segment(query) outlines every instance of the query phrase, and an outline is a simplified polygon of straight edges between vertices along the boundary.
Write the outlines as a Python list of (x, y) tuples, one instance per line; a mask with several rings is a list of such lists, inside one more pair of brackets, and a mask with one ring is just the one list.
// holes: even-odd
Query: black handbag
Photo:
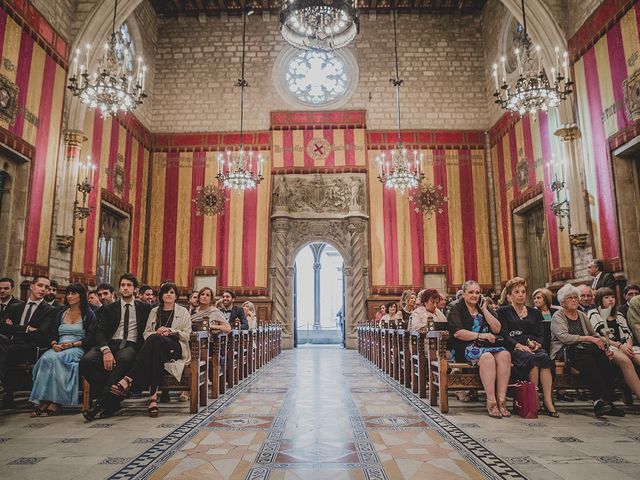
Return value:
[(504, 338), (500, 335), (494, 335), (495, 337), (495, 342), (492, 343), (487, 340), (476, 340), (475, 343), (478, 347), (482, 348), (499, 347), (504, 347), (505, 342)]

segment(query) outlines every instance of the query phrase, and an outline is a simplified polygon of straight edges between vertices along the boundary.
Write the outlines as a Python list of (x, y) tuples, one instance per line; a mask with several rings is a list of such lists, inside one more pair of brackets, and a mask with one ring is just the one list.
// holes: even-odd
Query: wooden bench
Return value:
[(411, 332), (411, 347), (411, 385), (413, 393), (417, 394), (421, 398), (426, 398), (427, 394), (427, 382), (428, 374), (427, 361), (425, 347), (426, 336), (425, 333)]
[(401, 329), (397, 331), (397, 335), (398, 367), (398, 379), (399, 383), (407, 388), (411, 388), (411, 362), (410, 339), (410, 331)]
[(226, 333), (216, 333), (211, 335), (210, 342), (210, 348), (211, 380), (211, 399), (217, 399), (226, 392), (226, 372), (224, 360), (226, 360), (227, 344), (228, 338)]
[[(190, 333), (190, 338), (189, 343), (191, 354), (191, 359), (189, 364), (185, 366), (180, 382), (166, 371), (162, 383), (159, 387), (159, 390), (181, 391), (190, 391), (190, 413), (198, 413), (200, 407), (205, 407), (207, 403), (208, 369), (209, 343), (209, 331), (197, 331)], [(90, 385), (85, 379), (83, 382), (83, 410), (89, 409), (90, 399)]]

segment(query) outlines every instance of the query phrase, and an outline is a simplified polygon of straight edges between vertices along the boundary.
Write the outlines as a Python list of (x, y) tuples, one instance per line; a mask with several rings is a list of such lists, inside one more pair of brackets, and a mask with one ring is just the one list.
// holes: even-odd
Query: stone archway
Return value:
[(368, 221), (365, 193), (365, 174), (320, 174), (314, 175), (275, 175), (273, 181), (272, 221), (271, 226), (270, 292), (273, 303), (273, 319), (283, 326), (283, 348), (293, 348), (294, 311), (293, 298), (294, 264), (296, 255), (307, 244), (315, 242), (325, 242), (334, 246), (343, 257), (345, 282), (345, 335), (347, 348), (355, 348), (357, 343), (355, 327), (357, 323), (366, 320), (365, 300), (368, 296), (369, 284)]

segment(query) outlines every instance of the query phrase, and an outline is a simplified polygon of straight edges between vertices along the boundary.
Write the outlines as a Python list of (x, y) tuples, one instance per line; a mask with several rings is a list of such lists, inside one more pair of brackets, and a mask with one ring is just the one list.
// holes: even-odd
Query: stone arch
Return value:
[(271, 221), (270, 276), (270, 295), (273, 302), (273, 319), (283, 326), (283, 344), (285, 348), (293, 348), (293, 282), (295, 257), (306, 245), (316, 242), (324, 242), (333, 245), (343, 258), (345, 283), (345, 335), (347, 348), (356, 348), (355, 325), (367, 319), (365, 305), (369, 287), (368, 221), (364, 194), (365, 174), (324, 174), (319, 175), (278, 175), (274, 177), (273, 206)]

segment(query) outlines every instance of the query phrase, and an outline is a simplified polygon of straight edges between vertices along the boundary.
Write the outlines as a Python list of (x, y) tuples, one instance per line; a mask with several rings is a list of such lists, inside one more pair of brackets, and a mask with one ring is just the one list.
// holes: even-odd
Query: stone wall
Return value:
[[(152, 126), (152, 107), (154, 100), (154, 90), (156, 66), (156, 52), (158, 36), (158, 18), (149, 0), (143, 0), (128, 20), (132, 36), (137, 45), (137, 54), (142, 55), (144, 59), (144, 63), (147, 67), (147, 73), (145, 81), (145, 89), (148, 95), (143, 104), (136, 109), (135, 115), (149, 130)], [(134, 32), (137, 27), (138, 33)]]
[[(40, 12), (53, 27), (57, 31), (69, 42), (72, 40), (72, 22), (76, 5), (76, 0), (31, 0), (31, 2)], [(94, 0), (89, 3), (96, 3)]]
[(504, 26), (508, 22), (513, 18), (508, 9), (504, 6), (500, 0), (488, 0), (481, 15), (484, 54), (483, 75), (484, 84), (486, 89), (487, 121), (486, 127), (488, 128), (496, 123), (505, 112), (495, 103), (492, 95), (495, 90), (495, 83), (492, 74), (492, 65), (499, 62), (500, 57), (504, 54), (501, 36)]
[(587, 19), (600, 4), (604, 2), (604, 0), (566, 0), (567, 5), (566, 22), (566, 38), (570, 39), (584, 23)]
[[(232, 85), (239, 76), (242, 23), (240, 17), (221, 17), (200, 22), (197, 18), (160, 18), (158, 24), (158, 41), (153, 109), (153, 131), (209, 131), (237, 129), (239, 124), (239, 91)], [(418, 128), (474, 129), (487, 127), (484, 61), (480, 17), (399, 15), (398, 21), (401, 78), (406, 81), (402, 91), (402, 128)], [(359, 65), (359, 83), (352, 97), (341, 109), (367, 109), (369, 128), (395, 129), (395, 95), (388, 79), (393, 75), (393, 29), (390, 15), (369, 16), (364, 14), (361, 19), (361, 34), (349, 48)], [(276, 92), (272, 79), (272, 68), (278, 55), (285, 45), (278, 30), (278, 18), (257, 16), (248, 18), (246, 78), (250, 85), (246, 92), (245, 117), (247, 129), (264, 129), (269, 127), (269, 111), (281, 109), (293, 109)]]

